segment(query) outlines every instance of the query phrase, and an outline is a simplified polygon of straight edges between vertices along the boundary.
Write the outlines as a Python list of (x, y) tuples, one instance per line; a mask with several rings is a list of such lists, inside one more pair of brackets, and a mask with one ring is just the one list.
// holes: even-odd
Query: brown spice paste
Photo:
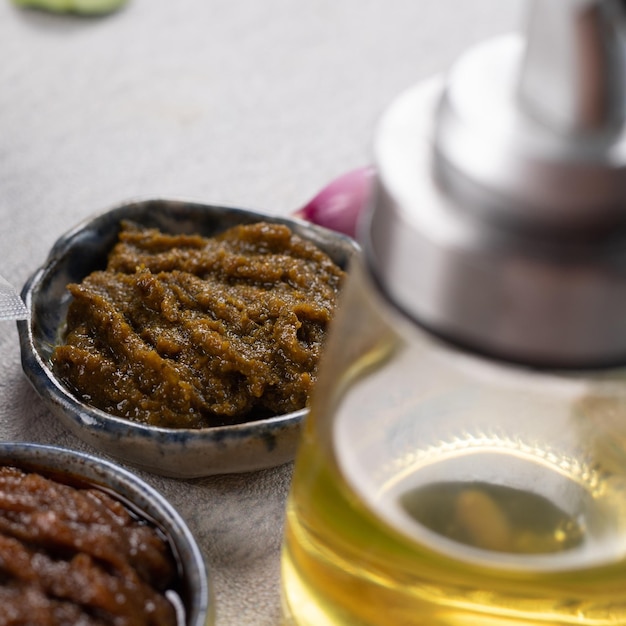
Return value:
[(68, 310), (66, 344), (56, 348), (53, 357), (54, 371), (82, 400), (112, 414), (152, 425), (191, 428), (221, 425), (302, 409), (308, 402), (326, 329), (345, 273), (315, 245), (293, 234), (287, 226), (263, 222), (238, 226), (210, 239), (195, 235), (172, 235), (124, 223), (118, 242), (110, 254), (106, 270), (94, 272), (80, 283), (68, 286), (73, 298)]
[(167, 543), (153, 527), (137, 519), (119, 502), (97, 488), (78, 488), (12, 467), (0, 467), (0, 626), (19, 626), (177, 626), (176, 611), (164, 594), (177, 575), (176, 564)]

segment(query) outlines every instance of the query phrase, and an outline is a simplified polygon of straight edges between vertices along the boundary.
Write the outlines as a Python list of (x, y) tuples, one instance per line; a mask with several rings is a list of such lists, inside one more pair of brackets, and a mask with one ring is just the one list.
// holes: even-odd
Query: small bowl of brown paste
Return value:
[(198, 546), (182, 519), (163, 497), (133, 474), (113, 464), (91, 456), (55, 447), (30, 444), (1, 443), (0, 451), (0, 598), (3, 623), (102, 626), (208, 626), (213, 623), (214, 609), (207, 572)]
[(123, 205), (92, 218), (59, 239), (45, 263), (29, 280), (21, 292), (32, 319), (18, 323), (24, 372), (55, 415), (80, 438), (117, 458), (158, 474), (185, 478), (255, 470), (292, 461), (317, 372), (317, 366), (349, 262), (358, 247), (351, 238), (300, 220), (268, 215), (261, 212), (180, 201), (148, 200)]

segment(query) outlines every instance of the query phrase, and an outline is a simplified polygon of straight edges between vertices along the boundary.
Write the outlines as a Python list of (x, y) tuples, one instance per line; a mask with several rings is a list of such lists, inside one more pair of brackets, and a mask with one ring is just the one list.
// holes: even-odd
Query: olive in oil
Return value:
[(422, 525), (450, 539), (476, 548), (499, 552), (523, 554), (546, 554), (571, 549), (582, 544), (584, 536), (582, 523), (540, 494), (508, 486), (481, 482), (457, 482), (432, 483), (403, 494), (400, 499), (403, 509)]

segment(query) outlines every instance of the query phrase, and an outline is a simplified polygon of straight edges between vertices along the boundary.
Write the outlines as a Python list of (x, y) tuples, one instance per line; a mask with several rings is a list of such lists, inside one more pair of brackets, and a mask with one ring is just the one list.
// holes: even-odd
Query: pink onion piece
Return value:
[(374, 167), (368, 166), (350, 171), (333, 180), (300, 209), (294, 214), (315, 224), (355, 237), (358, 220), (370, 196), (374, 174)]

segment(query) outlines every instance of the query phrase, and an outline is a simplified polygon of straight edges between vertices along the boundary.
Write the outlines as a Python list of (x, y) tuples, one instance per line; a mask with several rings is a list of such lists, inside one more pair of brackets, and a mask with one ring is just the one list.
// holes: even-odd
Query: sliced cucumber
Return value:
[(125, 4), (126, 0), (12, 0), (16, 5), (34, 8), (61, 13), (77, 13), (87, 15), (98, 15), (113, 12)]

